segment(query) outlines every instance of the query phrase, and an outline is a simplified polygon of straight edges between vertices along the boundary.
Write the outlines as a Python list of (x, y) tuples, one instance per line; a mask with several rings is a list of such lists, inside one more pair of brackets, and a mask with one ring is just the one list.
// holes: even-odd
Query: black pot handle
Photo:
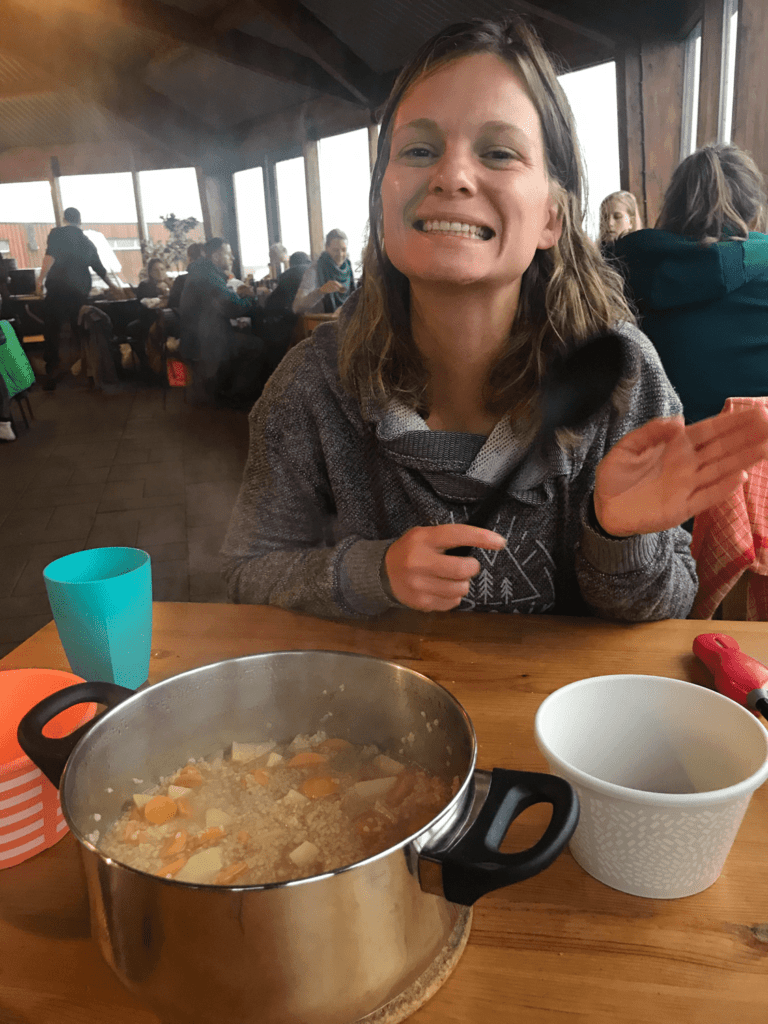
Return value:
[[(421, 857), (440, 864), (442, 871), (442, 894), (451, 902), (468, 906), (485, 894), (536, 875), (551, 865), (565, 847), (576, 828), (579, 817), (579, 802), (575, 791), (565, 780), (549, 774), (493, 768), (486, 798), (474, 822), (448, 849), (437, 851), (422, 850)], [(499, 853), (499, 848), (510, 825), (524, 810), (537, 803), (550, 803), (553, 809), (551, 819), (543, 835), (531, 848), (510, 854)]]
[(20, 721), (17, 732), (18, 742), (24, 752), (57, 788), (67, 760), (82, 736), (91, 729), (100, 716), (98, 715), (64, 738), (51, 738), (43, 735), (43, 728), (60, 713), (77, 704), (93, 702), (105, 704), (109, 710), (132, 695), (134, 691), (110, 682), (90, 682), (86, 681), (58, 691), (45, 698), (29, 710)]

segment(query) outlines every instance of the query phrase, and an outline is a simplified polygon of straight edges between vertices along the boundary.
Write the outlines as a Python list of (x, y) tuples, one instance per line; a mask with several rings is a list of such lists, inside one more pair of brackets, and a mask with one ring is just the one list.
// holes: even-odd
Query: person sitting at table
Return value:
[(306, 271), (311, 265), (311, 260), (307, 253), (299, 251), (292, 254), (289, 260), (289, 268), (282, 273), (278, 279), (277, 286), (267, 297), (263, 307), (267, 310), (291, 312), (294, 300)]
[(85, 304), (91, 288), (90, 267), (97, 272), (115, 298), (122, 298), (122, 289), (116, 281), (112, 280), (100, 260), (95, 246), (84, 234), (80, 227), (81, 219), (80, 212), (72, 206), (63, 211), (64, 225), (53, 229), (49, 232), (46, 251), (37, 285), (37, 292), (42, 295), (45, 285), (45, 300), (43, 304), (44, 334), (44, 357), (47, 376), (42, 390), (53, 391), (65, 371), (59, 371), (59, 335), (62, 328), (67, 324), (75, 338), (78, 334), (77, 320), (81, 307)]
[(686, 420), (693, 423), (721, 412), (728, 397), (768, 396), (768, 236), (765, 232), (768, 204), (763, 176), (751, 157), (733, 144), (708, 144), (687, 157), (674, 172), (654, 229), (637, 232), (616, 240), (614, 251), (640, 315), (643, 330), (653, 342), (670, 381), (681, 398)]
[[(689, 535), (677, 525), (736, 490), (749, 466), (768, 455), (768, 414), (757, 409), (684, 427), (680, 404), (649, 341), (635, 326), (618, 274), (609, 268), (583, 230), (582, 174), (573, 116), (549, 58), (524, 20), (469, 22), (444, 29), (423, 46), (399, 75), (383, 113), (370, 199), (371, 218), (362, 285), (332, 320), (287, 353), (250, 415), (250, 450), (223, 550), (223, 569), (231, 601), (272, 604), (322, 616), (372, 616), (399, 605), (425, 611), (465, 610), (598, 615), (627, 622), (687, 616), (697, 589)], [(628, 371), (609, 402), (580, 428), (538, 442), (540, 382), (553, 356), (613, 327)], [(504, 503), (484, 529), (466, 524), (472, 509), (513, 469)], [(474, 548), (474, 558), (447, 554), (457, 545)]]
[[(260, 393), (271, 369), (265, 342), (257, 334), (264, 316), (252, 288), (242, 284), (236, 294), (226, 286), (233, 263), (231, 246), (222, 238), (215, 237), (204, 243), (204, 256), (190, 265), (182, 294), (180, 310), (181, 328), (179, 355), (193, 366), (193, 392), (200, 401), (250, 408)], [(243, 317), (251, 319), (252, 330), (237, 330), (230, 321)]]
[(187, 257), (188, 261), (186, 273), (177, 275), (173, 282), (168, 296), (167, 307), (179, 311), (184, 285), (187, 279), (190, 266), (203, 256), (203, 243), (190, 243), (190, 245), (187, 250)]
[(351, 264), (347, 256), (347, 236), (340, 230), (334, 229), (328, 232), (325, 241), (325, 249), (316, 262), (306, 269), (293, 302), (293, 312), (300, 315), (312, 312), (334, 313), (338, 310), (351, 293), (355, 286)]
[(606, 196), (600, 204), (599, 217), (599, 236), (598, 241), (601, 251), (605, 255), (607, 250), (618, 238), (635, 231), (640, 230), (643, 226), (638, 204), (634, 195), (627, 191), (616, 191)]

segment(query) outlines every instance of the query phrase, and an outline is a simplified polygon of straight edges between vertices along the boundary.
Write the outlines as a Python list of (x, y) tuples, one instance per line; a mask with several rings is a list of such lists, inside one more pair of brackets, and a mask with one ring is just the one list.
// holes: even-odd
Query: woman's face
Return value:
[(149, 278), (158, 284), (166, 279), (166, 268), (164, 264), (155, 262), (149, 270)]
[(326, 251), (334, 260), (338, 266), (341, 266), (347, 258), (347, 243), (344, 239), (334, 238), (326, 247)]
[(613, 200), (609, 202), (606, 213), (606, 238), (611, 241), (615, 240), (621, 235), (632, 231), (633, 229), (631, 217), (619, 200)]
[(541, 128), (537, 111), (517, 74), (508, 64), (491, 53), (465, 56), (416, 83), (401, 103), (394, 117), (390, 158), (382, 183), (384, 245), (391, 263), (411, 280), (458, 286), (480, 284), (500, 289), (516, 286), (538, 250), (552, 247), (560, 237), (561, 225), (550, 191)]

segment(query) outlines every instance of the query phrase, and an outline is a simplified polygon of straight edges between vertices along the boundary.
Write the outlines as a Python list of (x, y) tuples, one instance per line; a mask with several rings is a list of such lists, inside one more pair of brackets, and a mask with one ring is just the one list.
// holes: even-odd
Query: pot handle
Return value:
[[(554, 775), (494, 768), (492, 772), (475, 771), (475, 786), (487, 789), (487, 794), (474, 823), (444, 850), (422, 850), (420, 854), (420, 875), (423, 888), (436, 892), (434, 866), (439, 865), (441, 871), (440, 894), (451, 902), (468, 906), (485, 894), (536, 875), (551, 865), (565, 847), (576, 828), (579, 817), (579, 799), (568, 782)], [(526, 850), (510, 854), (500, 853), (499, 848), (510, 825), (525, 810), (536, 803), (551, 803), (552, 817), (544, 833), (536, 843)], [(432, 866), (432, 870), (423, 871), (424, 862)]]
[(18, 742), (24, 752), (57, 788), (68, 758), (82, 736), (89, 731), (103, 712), (98, 715), (65, 737), (54, 738), (43, 735), (43, 728), (60, 713), (77, 704), (95, 702), (107, 705), (107, 711), (133, 695), (134, 691), (110, 682), (86, 681), (58, 691), (45, 698), (29, 710), (20, 721), (17, 732)]

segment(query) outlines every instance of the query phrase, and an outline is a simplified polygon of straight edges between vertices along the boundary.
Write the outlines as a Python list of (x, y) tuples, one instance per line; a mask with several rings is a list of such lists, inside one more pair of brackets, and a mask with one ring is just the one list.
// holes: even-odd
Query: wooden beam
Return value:
[(274, 160), (267, 158), (263, 162), (263, 181), (267, 223), (268, 241), (270, 246), (281, 241), (280, 216), (275, 164)]
[(684, 42), (662, 42), (654, 44), (644, 43), (642, 47), (643, 134), (646, 225), (653, 226), (661, 210), (664, 195), (674, 171), (680, 160), (680, 143), (682, 123), (682, 105), (684, 74)]
[(617, 53), (616, 66), (618, 129), (619, 139), (620, 183), (623, 190), (632, 192), (639, 204), (644, 224), (649, 225), (646, 208), (644, 172), (645, 161), (642, 67), (640, 47), (629, 47)]
[(335, 36), (322, 21), (296, 0), (250, 0), (253, 11), (262, 15), (289, 32), (309, 50), (317, 64), (345, 88), (356, 101), (367, 106), (376, 105), (382, 101), (380, 78), (348, 47)]
[(768, 177), (768, 136), (765, 129), (768, 124), (768, 49), (765, 44), (768, 39), (768, 8), (763, 0), (739, 0), (734, 98), (732, 126), (732, 139), (734, 143), (751, 154), (763, 174)]
[(717, 141), (723, 28), (723, 0), (703, 0), (702, 34), (697, 143), (698, 147)]
[(137, 217), (138, 238), (143, 249), (149, 242), (149, 235), (144, 210), (140, 178), (140, 174), (133, 168), (131, 172)]
[(62, 226), (64, 222), (63, 215), (63, 205), (61, 196), (59, 179), (60, 175), (59, 160), (55, 157), (51, 157), (50, 161), (49, 180), (56, 224), (58, 226)]
[(368, 124), (369, 167), (372, 176), (376, 161), (378, 149), (379, 127), (378, 123)]
[(514, 8), (516, 12), (529, 15), (556, 25), (609, 49), (613, 49), (616, 44), (615, 38), (593, 30), (584, 25), (556, 13), (538, 4), (522, 0), (514, 0)]
[(317, 259), (323, 251), (324, 245), (324, 236), (320, 184), (318, 142), (311, 140), (306, 140), (303, 146), (304, 165), (311, 254), (313, 260)]

